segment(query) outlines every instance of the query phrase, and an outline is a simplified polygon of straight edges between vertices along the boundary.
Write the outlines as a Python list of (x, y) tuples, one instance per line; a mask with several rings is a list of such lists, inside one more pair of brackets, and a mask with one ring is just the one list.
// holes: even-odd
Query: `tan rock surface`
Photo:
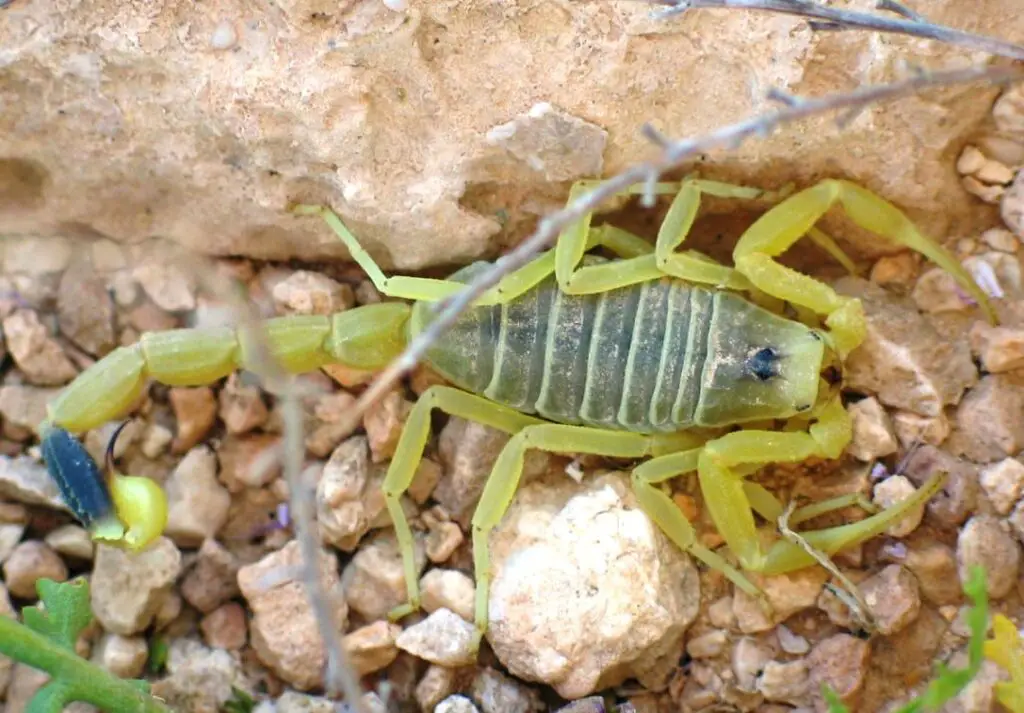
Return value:
[[(280, 258), (345, 255), (320, 221), (287, 215), (289, 200), (331, 201), (384, 263), (406, 269), (467, 260), (520, 233), (534, 212), (564, 200), (564, 190), (545, 181), (574, 179), (578, 172), (613, 172), (651, 151), (638, 129), (647, 121), (674, 135), (689, 135), (770, 107), (763, 94), (772, 85), (791, 93), (818, 94), (892, 78), (902, 60), (933, 68), (982, 58), (932, 42), (860, 32), (814, 33), (800, 19), (759, 13), (694, 11), (667, 22), (651, 20), (649, 7), (632, 1), (496, 3), (491, 0), (412, 0), (398, 13), (382, 2), (291, 0), (269, 10), (241, 1), (128, 3), (104, 1), (87, 5), (15, 2), (5, 9), (0, 41), (5, 53), (0, 92), (6, 107), (0, 127), (0, 221), (10, 233), (97, 233), (121, 242), (159, 234), (204, 252)], [(751, 142), (720, 165), (724, 177), (777, 184), (838, 173), (863, 181), (909, 208), (937, 234), (954, 214), (974, 210), (954, 171), (937, 168), (989, 108), (996, 89), (975, 87), (942, 92), (868, 110), (840, 135), (829, 117), (794, 126), (766, 142)], [(930, 20), (1011, 40), (1024, 36), (1024, 21), (1017, 0), (936, 0), (927, 6)]]

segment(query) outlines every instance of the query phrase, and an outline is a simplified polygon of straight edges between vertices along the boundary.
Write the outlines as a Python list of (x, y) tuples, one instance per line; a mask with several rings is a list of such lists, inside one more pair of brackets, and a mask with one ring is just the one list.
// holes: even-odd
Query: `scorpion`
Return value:
[[(950, 273), (994, 322), (995, 315), (986, 295), (950, 253), (924, 234), (895, 205), (851, 181), (827, 179), (777, 200), (738, 237), (731, 268), (684, 246), (705, 195), (736, 199), (765, 198), (768, 191), (693, 177), (654, 185), (655, 193), (674, 196), (653, 243), (611, 224), (592, 225), (591, 213), (564, 229), (553, 246), (485, 292), (427, 352), (424, 360), (452, 385), (431, 385), (411, 408), (382, 486), (403, 561), (408, 600), (390, 613), (394, 620), (419, 609), (420, 599), (412, 532), (399, 500), (411, 484), (428, 438), (434, 409), (508, 433), (472, 517), (472, 552), (476, 579), (475, 646), (488, 631), (489, 535), (514, 499), (528, 449), (642, 461), (631, 470), (630, 482), (640, 508), (673, 543), (765, 603), (765, 595), (743, 571), (770, 577), (814, 565), (816, 552), (830, 555), (878, 535), (936, 494), (945, 476), (937, 473), (908, 498), (853, 523), (800, 533), (804, 545), (782, 538), (762, 545), (754, 514), (777, 523), (785, 508), (773, 494), (747, 477), (768, 464), (839, 458), (852, 438), (852, 423), (841, 399), (844, 360), (866, 338), (866, 319), (861, 302), (775, 260), (804, 235), (850, 268), (853, 263), (815, 223), (838, 204), (857, 225), (923, 255)], [(120, 416), (136, 403), (149, 378), (172, 386), (207, 385), (255, 362), (252, 339), (230, 326), (145, 333), (135, 345), (117, 348), (88, 368), (50, 405), (41, 432), (48, 465), (71, 507), (96, 540), (137, 551), (159, 537), (168, 518), (165, 493), (150, 479), (114, 474), (97, 490), (98, 471), (60, 466), (77, 451), (75, 435)], [(334, 211), (324, 205), (292, 205), (295, 214), (322, 217), (383, 296), (401, 300), (364, 305), (334, 314), (281, 316), (262, 323), (264, 344), (287, 372), (299, 373), (334, 364), (370, 371), (383, 369), (434, 317), (433, 304), (456, 293), (490, 263), (476, 262), (443, 279), (386, 275)], [(663, 489), (669, 480), (695, 473), (708, 512), (733, 560), (702, 544), (689, 520)], [(855, 503), (847, 495), (788, 512), (792, 525)], [(570, 203), (596, 183), (578, 180), (569, 190)], [(636, 195), (652, 187), (636, 185), (621, 195)], [(614, 257), (592, 254), (599, 247)]]

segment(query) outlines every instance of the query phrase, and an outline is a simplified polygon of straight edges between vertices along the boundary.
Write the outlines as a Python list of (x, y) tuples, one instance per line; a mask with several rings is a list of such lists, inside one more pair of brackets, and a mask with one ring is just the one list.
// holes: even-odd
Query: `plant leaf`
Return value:
[(25, 709), (25, 713), (61, 713), (67, 704), (73, 701), (70, 689), (65, 683), (58, 681), (51, 681), (40, 688), (33, 696)]
[(36, 583), (42, 606), (25, 607), (22, 611), (23, 621), (28, 627), (58, 644), (73, 651), (79, 635), (92, 621), (93, 615), (90, 607), (89, 588), (86, 579), (78, 578), (69, 582), (59, 583), (49, 579), (41, 579)]

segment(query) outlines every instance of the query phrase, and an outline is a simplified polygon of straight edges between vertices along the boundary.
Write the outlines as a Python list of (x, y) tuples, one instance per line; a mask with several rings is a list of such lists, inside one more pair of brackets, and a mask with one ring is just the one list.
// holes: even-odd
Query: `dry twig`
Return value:
[(353, 406), (344, 420), (346, 429), (357, 428), (364, 413), (414, 368), (427, 351), (474, 301), (499, 282), (504, 276), (527, 263), (554, 240), (559, 232), (581, 219), (617, 194), (639, 184), (650, 186), (664, 173), (677, 168), (693, 156), (718, 148), (734, 149), (750, 136), (765, 136), (783, 124), (835, 110), (856, 111), (876, 102), (889, 100), (925, 89), (975, 81), (1004, 82), (1024, 77), (1024, 69), (988, 67), (950, 70), (932, 73), (920, 73), (892, 83), (866, 86), (847, 92), (816, 98), (804, 98), (776, 92), (772, 95), (784, 105), (781, 109), (744, 120), (692, 139), (670, 140), (650, 125), (643, 127), (644, 135), (663, 151), (657, 158), (633, 166), (602, 183), (562, 209), (540, 220), (535, 231), (512, 251), (495, 261), (489, 269), (483, 271), (460, 292), (434, 306), (435, 318), (374, 381)]
[(894, 13), (901, 17), (891, 17), (828, 6), (806, 0), (646, 0), (651, 3), (667, 7), (657, 14), (662, 17), (677, 15), (692, 9), (739, 9), (771, 12), (813, 18), (810, 24), (815, 30), (837, 30), (860, 29), (925, 38), (1017, 60), (1024, 60), (1024, 46), (947, 27), (929, 22), (925, 17), (894, 0), (879, 0), (876, 6), (880, 9)]

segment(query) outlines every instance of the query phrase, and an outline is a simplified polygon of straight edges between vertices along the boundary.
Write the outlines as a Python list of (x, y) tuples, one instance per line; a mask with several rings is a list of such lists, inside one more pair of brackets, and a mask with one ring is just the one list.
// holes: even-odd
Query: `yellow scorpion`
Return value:
[[(737, 199), (758, 199), (770, 195), (758, 189), (693, 178), (655, 186), (658, 194), (675, 194), (654, 245), (613, 225), (592, 226), (590, 214), (563, 231), (554, 247), (502, 279), (427, 353), (426, 362), (456, 386), (432, 386), (418, 399), (407, 420), (382, 488), (404, 560), (408, 602), (392, 614), (398, 618), (420, 605), (412, 533), (399, 501), (412, 480), (429, 434), (431, 409), (485, 424), (512, 436), (494, 465), (472, 519), (478, 638), (488, 630), (489, 535), (514, 498), (527, 449), (645, 460), (632, 470), (631, 483), (641, 508), (675, 544), (757, 597), (761, 591), (722, 555), (701, 544), (690, 523), (661, 487), (671, 478), (696, 473), (710, 517), (742, 570), (770, 575), (796, 570), (815, 562), (806, 550), (782, 538), (765, 548), (758, 536), (754, 513), (773, 523), (783, 514), (783, 505), (763, 487), (745, 478), (767, 463), (839, 458), (852, 436), (851, 422), (840, 398), (843, 360), (866, 336), (865, 318), (860, 302), (778, 263), (775, 259), (804, 235), (849, 267), (853, 264), (815, 223), (837, 202), (858, 225), (924, 255), (951, 273), (995, 321), (988, 299), (953, 256), (921, 233), (898, 208), (866, 189), (844, 180), (825, 180), (776, 202), (737, 240), (732, 268), (682, 246), (697, 215), (702, 194)], [(487, 263), (475, 263), (444, 279), (385, 275), (334, 212), (323, 206), (299, 205), (297, 214), (322, 216), (383, 295), (415, 301), (371, 304), (328, 316), (286, 316), (266, 321), (262, 337), (283, 368), (296, 374), (336, 363), (368, 371), (384, 368), (432, 318), (431, 304), (458, 292)], [(236, 330), (225, 327), (148, 333), (132, 346), (118, 348), (86, 370), (50, 405), (44, 440), (57, 463), (59, 448), (74, 449), (71, 436), (125, 414), (151, 379), (173, 386), (209, 384), (253, 363), (253, 343)], [(114, 476), (108, 481), (113, 507), (89, 521), (92, 537), (138, 550), (159, 536), (166, 521), (165, 496), (151, 480)], [(910, 497), (853, 524), (800, 533), (809, 546), (828, 555), (876, 536), (934, 495), (943, 478), (937, 475)], [(843, 497), (795, 510), (793, 525), (855, 501)], [(66, 492), (76, 492), (76, 477), (50, 464)], [(595, 184), (583, 180), (571, 187), (570, 202)], [(779, 315), (785, 302), (796, 310), (798, 321)], [(618, 257), (611, 261), (587, 253), (598, 247)], [(766, 430), (762, 424), (781, 421), (784, 427)]]

